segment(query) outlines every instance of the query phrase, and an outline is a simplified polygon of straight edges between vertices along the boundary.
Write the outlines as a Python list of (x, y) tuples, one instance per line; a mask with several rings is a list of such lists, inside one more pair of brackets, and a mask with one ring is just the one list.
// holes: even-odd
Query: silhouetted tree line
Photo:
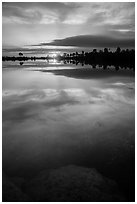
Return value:
[(91, 52), (86, 52), (82, 51), (81, 53), (75, 52), (77, 53), (69, 53), (71, 54), (64, 53), (63, 57), (65, 61), (65, 63), (72, 63), (78, 65), (76, 64), (80, 63), (83, 65), (93, 65), (94, 68), (94, 65), (99, 65), (104, 67), (110, 65), (110, 66), (113, 65), (116, 67), (120, 66), (121, 67), (126, 67), (133, 68), (134, 70), (135, 64), (135, 50), (131, 49), (132, 50), (127, 49), (125, 50), (121, 50), (119, 46), (114, 52), (108, 50), (108, 48), (104, 48), (104, 50), (97, 51), (97, 49), (93, 49), (93, 51)]
[(26, 61), (33, 60), (31, 61), (40, 60), (45, 60), (54, 59), (51, 57), (46, 56), (48, 57), (34, 57), (36, 56), (32, 57), (23, 56), (21, 57), (22, 56), (17, 57), (13, 56), (14, 57), (6, 56), (2, 56), (2, 61)]
[(135, 68), (135, 51), (134, 49), (128, 50), (130, 49), (122, 50), (119, 46), (115, 51), (111, 52), (108, 48), (104, 48), (104, 50), (101, 50), (97, 51), (97, 49), (94, 49), (90, 52), (86, 52), (82, 51), (81, 53), (76, 52), (70, 53), (65, 53), (62, 55), (57, 55), (56, 57), (52, 57), (48, 55), (44, 57), (27, 57), (22, 55), (24, 54), (20, 52), (18, 57), (11, 57), (3, 56), (2, 59), (4, 61), (16, 61), (41, 60), (49, 60), (55, 58), (59, 61), (63, 60), (65, 64), (66, 63), (71, 63), (76, 65), (79, 63), (81, 63), (83, 65), (92, 65), (93, 67), (96, 65), (103, 66), (104, 68), (108, 66), (109, 65), (113, 65), (116, 67), (121, 66), (119, 67), (124, 67)]

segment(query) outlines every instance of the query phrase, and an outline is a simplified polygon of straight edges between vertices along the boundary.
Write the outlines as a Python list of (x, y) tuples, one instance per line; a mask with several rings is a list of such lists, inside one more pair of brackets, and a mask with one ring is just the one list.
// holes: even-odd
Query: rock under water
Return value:
[(82, 202), (86, 201), (93, 202), (122, 202), (126, 201), (126, 200), (122, 194), (121, 194), (115, 181), (109, 179), (103, 176), (94, 169), (86, 168), (72, 165), (70, 166), (63, 167), (56, 169), (54, 169), (50, 171), (47, 170), (42, 172), (36, 177), (29, 182), (26, 186), (26, 192), (33, 200), (41, 202), (47, 201), (58, 202)]

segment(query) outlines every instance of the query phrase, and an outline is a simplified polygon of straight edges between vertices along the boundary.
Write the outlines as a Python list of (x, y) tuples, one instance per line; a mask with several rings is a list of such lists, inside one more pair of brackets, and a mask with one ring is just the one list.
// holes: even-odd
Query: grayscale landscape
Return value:
[(131, 2), (114, 3), (86, 2), (6, 2), (2, 4), (2, 121), (2, 202), (9, 202), (131, 202), (135, 202), (135, 3)]

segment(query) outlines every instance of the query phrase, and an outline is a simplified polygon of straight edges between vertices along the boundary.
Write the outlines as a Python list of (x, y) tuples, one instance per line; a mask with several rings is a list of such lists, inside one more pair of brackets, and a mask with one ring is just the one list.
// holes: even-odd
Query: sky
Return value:
[(2, 5), (2, 41), (3, 47), (12, 46), (17, 46), (17, 47), (29, 45), (40, 46), (44, 45), (65, 46), (69, 46), (88, 47), (93, 45), (95, 47), (106, 46), (113, 47), (119, 45), (125, 47), (134, 47), (135, 31), (135, 3), (131, 2), (72, 2), (3, 2)]

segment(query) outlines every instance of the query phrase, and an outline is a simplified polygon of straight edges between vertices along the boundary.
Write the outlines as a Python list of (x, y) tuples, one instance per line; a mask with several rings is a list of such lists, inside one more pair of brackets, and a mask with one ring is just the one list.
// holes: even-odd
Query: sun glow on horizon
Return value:
[(54, 52), (51, 56), (54, 58), (58, 57), (57, 56), (56, 52), (55, 54)]

